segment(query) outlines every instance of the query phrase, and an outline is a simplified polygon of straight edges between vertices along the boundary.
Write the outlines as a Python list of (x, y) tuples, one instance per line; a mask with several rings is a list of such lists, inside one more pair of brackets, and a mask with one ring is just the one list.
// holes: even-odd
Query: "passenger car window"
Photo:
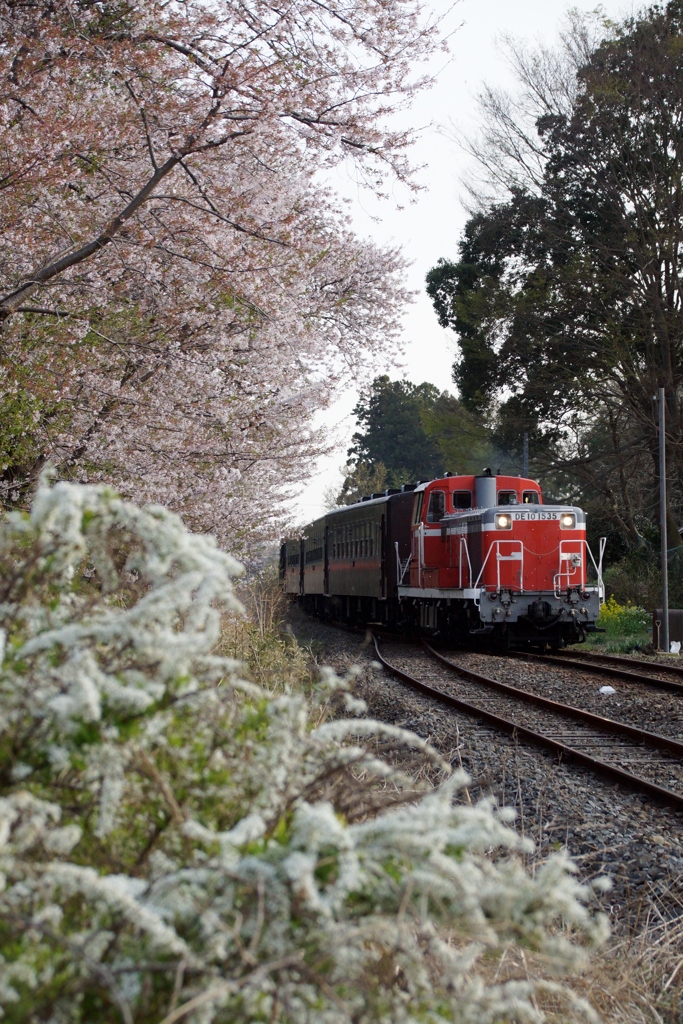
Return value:
[(539, 498), (540, 498), (538, 491), (523, 491), (523, 504), (539, 504), (540, 502)]
[(445, 493), (439, 490), (431, 491), (429, 502), (427, 517), (427, 522), (432, 523), (441, 521), (445, 513)]
[(454, 492), (453, 491), (452, 500), (454, 510), (461, 509), (468, 509), (472, 507), (472, 496), (470, 491), (458, 491)]

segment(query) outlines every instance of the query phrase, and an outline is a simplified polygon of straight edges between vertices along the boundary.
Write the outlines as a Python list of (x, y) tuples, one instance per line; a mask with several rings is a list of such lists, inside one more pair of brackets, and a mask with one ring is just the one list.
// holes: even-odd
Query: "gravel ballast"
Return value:
[[(301, 645), (309, 647), (319, 664), (330, 664), (340, 673), (355, 665), (360, 669), (356, 693), (368, 704), (368, 715), (411, 730), (429, 741), (455, 766), (462, 766), (472, 778), (469, 797), (491, 796), (518, 812), (515, 827), (537, 845), (534, 860), (565, 846), (585, 881), (607, 873), (614, 885), (601, 901), (615, 923), (632, 925), (652, 913), (669, 917), (683, 905), (683, 844), (681, 840), (682, 813), (652, 803), (647, 797), (570, 764), (561, 763), (555, 755), (524, 744), (463, 713), (440, 706), (378, 667), (374, 650), (367, 637), (329, 625), (292, 610), (287, 623)], [(608, 681), (618, 692), (606, 698), (598, 692), (605, 680), (593, 673), (478, 653), (443, 651), (447, 657), (483, 674), (560, 701), (676, 738), (683, 738), (683, 704), (677, 695), (613, 679)], [(389, 660), (410, 657), (408, 645), (383, 643), (383, 653)]]

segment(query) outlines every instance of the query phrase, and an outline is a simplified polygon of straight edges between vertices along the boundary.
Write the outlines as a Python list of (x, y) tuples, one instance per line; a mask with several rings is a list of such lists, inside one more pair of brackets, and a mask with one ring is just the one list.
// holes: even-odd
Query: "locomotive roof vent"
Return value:
[(364, 496), (359, 500), (362, 502), (364, 502), (372, 500), (371, 497), (372, 496)]
[(399, 489), (397, 488), (387, 488), (384, 493), (385, 496), (388, 496), (400, 493)]
[(417, 485), (416, 483), (407, 483), (401, 486), (401, 492), (405, 492), (414, 491)]
[(371, 496), (373, 500), (374, 499), (384, 497), (384, 492), (373, 492)]

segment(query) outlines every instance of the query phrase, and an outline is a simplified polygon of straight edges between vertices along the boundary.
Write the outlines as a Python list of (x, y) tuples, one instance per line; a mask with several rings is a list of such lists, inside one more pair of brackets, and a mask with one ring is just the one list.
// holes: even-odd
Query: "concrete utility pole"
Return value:
[(658, 390), (659, 431), (659, 466), (660, 488), (660, 521), (661, 555), (662, 597), (662, 625), (660, 634), (661, 640), (661, 649), (667, 652), (669, 651), (669, 618), (668, 595), (668, 549), (667, 526), (666, 460), (665, 407), (665, 389), (661, 386)]
[(523, 477), (528, 479), (529, 467), (529, 449), (528, 432), (524, 432), (523, 455)]

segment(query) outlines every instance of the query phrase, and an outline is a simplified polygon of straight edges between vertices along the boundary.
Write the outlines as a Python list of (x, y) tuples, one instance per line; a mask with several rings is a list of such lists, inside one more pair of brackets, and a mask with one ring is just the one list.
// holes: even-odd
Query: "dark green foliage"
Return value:
[(374, 380), (369, 392), (361, 397), (354, 410), (360, 429), (353, 435), (343, 487), (336, 499), (337, 504), (350, 504), (365, 495), (411, 482), (436, 478), (445, 472), (478, 473), (486, 464), (505, 457), (492, 449), (489, 431), (474, 407), (467, 407), (458, 399), (426, 382), (418, 385), (405, 381), (390, 381), (386, 375)]
[(386, 469), (386, 486), (394, 487), (411, 480), (428, 479), (439, 476), (446, 468), (436, 440), (426, 433), (422, 420), (423, 412), (436, 404), (440, 394), (433, 385), (426, 383), (415, 385), (407, 381), (390, 381), (387, 375), (374, 379), (369, 392), (360, 398), (353, 411), (359, 423), (359, 430), (354, 434), (348, 453), (356, 463), (374, 465), (381, 462)]
[[(613, 595), (619, 603), (624, 604), (628, 602), (651, 610), (662, 606), (662, 591), (659, 552), (647, 546), (632, 552), (610, 565), (604, 576), (608, 595)], [(683, 608), (683, 548), (678, 547), (669, 552), (669, 607), (674, 608)]]
[(344, 467), (345, 475), (341, 491), (336, 495), (329, 506), (333, 508), (342, 505), (347, 505), (355, 503), (365, 496), (384, 491), (387, 486), (387, 471), (385, 466), (380, 462), (371, 465), (366, 462), (359, 462), (355, 464), (349, 463)]
[(670, 502), (668, 513), (670, 547), (680, 542), (678, 528), (683, 520), (683, 181), (683, 4), (653, 7), (613, 30), (612, 36), (597, 47), (578, 75), (578, 93), (568, 114), (542, 117), (537, 123), (538, 143), (548, 157), (540, 187), (512, 189), (506, 200), (491, 204), (469, 220), (455, 261), (440, 260), (428, 276), (428, 290), (441, 323), (457, 331), (463, 355), (453, 369), (464, 405), (495, 419), (494, 438), (501, 447), (518, 450), (523, 433), (528, 431), (534, 460), (554, 488), (592, 502), (605, 527), (637, 549), (658, 536), (657, 426), (652, 397), (658, 386), (666, 388)]
[[(456, 264), (442, 259), (427, 276), (427, 288), (442, 326), (451, 327), (458, 333), (462, 357), (454, 364), (453, 379), (466, 406), (480, 412), (486, 410), (496, 389), (523, 379), (526, 372), (524, 355), (529, 353), (529, 339), (535, 335), (535, 321), (530, 312), (530, 301), (542, 285), (540, 276), (533, 282), (534, 290), (514, 271), (513, 262), (524, 258), (530, 250), (541, 250), (541, 240), (530, 236), (541, 231), (540, 223), (544, 206), (541, 201), (517, 192), (510, 203), (493, 205), (488, 212), (471, 217), (459, 246), (460, 259)], [(500, 326), (506, 322), (510, 337), (504, 341), (505, 352), (499, 351)], [(516, 292), (523, 284), (526, 291), (522, 294)]]

